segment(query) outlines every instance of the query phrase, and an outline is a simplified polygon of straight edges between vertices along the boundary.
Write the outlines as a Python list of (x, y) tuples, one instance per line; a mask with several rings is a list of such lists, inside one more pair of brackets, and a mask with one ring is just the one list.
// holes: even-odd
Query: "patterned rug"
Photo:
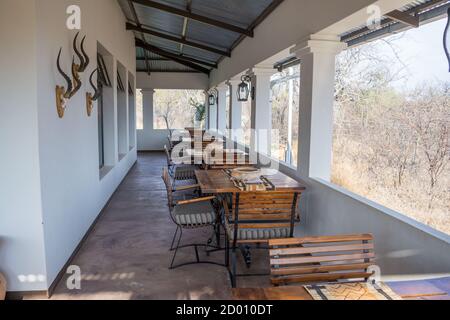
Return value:
[(402, 298), (396, 294), (386, 285), (382, 283), (373, 284), (367, 283), (346, 283), (342, 284), (307, 286), (305, 288), (313, 298), (315, 300), (402, 300)]

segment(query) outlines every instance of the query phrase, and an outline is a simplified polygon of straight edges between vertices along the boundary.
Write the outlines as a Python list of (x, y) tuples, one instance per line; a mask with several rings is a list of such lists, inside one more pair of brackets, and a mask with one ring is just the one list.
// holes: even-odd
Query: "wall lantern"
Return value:
[(212, 89), (209, 94), (209, 105), (211, 106), (215, 105), (218, 101), (218, 93), (217, 89)]
[(443, 38), (443, 42), (445, 53), (447, 57), (449, 64), (449, 73), (450, 71), (450, 35), (449, 31), (450, 27), (450, 9), (449, 7), (447, 11), (448, 19), (447, 24), (445, 29)]
[(238, 90), (237, 95), (239, 103), (240, 102), (247, 102), (249, 98), (250, 93), (252, 93), (252, 99), (253, 97), (253, 90), (250, 89), (251, 77), (247, 75), (245, 75), (241, 77), (241, 81), (242, 81), (238, 86)]

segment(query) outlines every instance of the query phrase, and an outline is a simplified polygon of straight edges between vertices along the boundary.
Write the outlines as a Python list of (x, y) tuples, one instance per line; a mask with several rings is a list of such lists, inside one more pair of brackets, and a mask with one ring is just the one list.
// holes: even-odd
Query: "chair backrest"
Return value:
[(164, 144), (164, 150), (166, 155), (167, 163), (168, 166), (171, 166), (172, 164), (171, 156), (169, 151), (166, 144), (165, 146)]
[(236, 235), (239, 229), (257, 229), (280, 228), (290, 228), (289, 232), (291, 237), (293, 235), (295, 216), (298, 197), (298, 193), (294, 192), (262, 191), (257, 191), (253, 192), (245, 192), (237, 193), (234, 200), (235, 204), (230, 221), (234, 222)]
[(281, 239), (269, 240), (271, 273), (271, 281), (273, 285), (306, 284), (328, 283), (339, 281), (365, 281), (373, 274), (367, 271), (369, 266), (373, 265), (373, 261), (375, 257), (373, 241), (373, 236), (370, 234), (356, 234), (352, 235), (329, 236)]
[(172, 183), (170, 178), (169, 173), (167, 168), (163, 168), (162, 174), (162, 178), (166, 187), (168, 204), (169, 208), (172, 208), (173, 204), (173, 196)]

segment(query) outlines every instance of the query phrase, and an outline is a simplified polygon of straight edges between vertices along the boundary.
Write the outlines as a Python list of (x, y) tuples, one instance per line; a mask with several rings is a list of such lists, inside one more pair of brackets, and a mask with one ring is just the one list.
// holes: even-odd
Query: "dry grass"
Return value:
[(417, 177), (406, 177), (404, 183), (399, 187), (393, 187), (386, 176), (380, 175), (376, 181), (369, 173), (372, 169), (353, 158), (335, 152), (333, 161), (332, 182), (360, 195), (396, 211), (447, 234), (450, 234), (450, 190), (443, 188), (434, 200), (431, 210), (428, 208), (429, 200), (429, 196), (425, 189)]

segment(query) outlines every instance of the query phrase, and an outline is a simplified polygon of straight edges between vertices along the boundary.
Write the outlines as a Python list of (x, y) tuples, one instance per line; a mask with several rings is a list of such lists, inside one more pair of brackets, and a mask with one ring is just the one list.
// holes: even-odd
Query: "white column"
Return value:
[(228, 86), (224, 84), (223, 85), (219, 85), (217, 88), (218, 92), (218, 96), (217, 117), (217, 128), (219, 132), (223, 135), (227, 134), (226, 133), (227, 125), (226, 108), (227, 98), (227, 94)]
[(142, 89), (143, 102), (143, 124), (144, 128), (143, 131), (145, 132), (149, 132), (154, 129), (153, 128), (154, 118), (153, 105), (154, 89)]
[(316, 177), (330, 181), (332, 147), (334, 91), (335, 79), (335, 56), (344, 49), (347, 48), (345, 44), (340, 42), (338, 37), (330, 36), (325, 36), (313, 35), (296, 46), (292, 50), (301, 61), (300, 108), (300, 117), (298, 171), (302, 177)]
[(229, 139), (233, 140), (237, 142), (241, 141), (242, 131), (242, 103), (238, 100), (237, 89), (238, 91), (238, 86), (242, 81), (239, 79), (232, 79), (227, 82), (229, 86), (230, 94), (230, 106), (228, 123), (230, 123), (230, 132)]
[(252, 131), (250, 147), (251, 151), (256, 151), (270, 156), (271, 149), (272, 113), (270, 99), (271, 90), (270, 85), (271, 76), (276, 72), (273, 66), (257, 66), (251, 70), (252, 86), (252, 90), (254, 90), (254, 99), (252, 99), (251, 118), (251, 125)]

